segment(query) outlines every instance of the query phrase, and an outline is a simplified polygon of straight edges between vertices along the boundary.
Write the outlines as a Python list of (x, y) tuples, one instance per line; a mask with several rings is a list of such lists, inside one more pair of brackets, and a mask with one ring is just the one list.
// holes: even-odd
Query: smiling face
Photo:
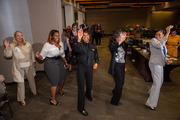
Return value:
[(52, 41), (59, 42), (57, 41), (61, 38), (60, 37), (58, 32), (55, 32), (52, 37)]
[(176, 36), (177, 34), (177, 32), (176, 31), (172, 31), (171, 34), (171, 36)]
[(73, 25), (72, 31), (77, 31), (77, 25), (75, 25), (74, 27)]
[(122, 41), (124, 41), (126, 39), (127, 35), (127, 33), (125, 32), (121, 32), (118, 38), (117, 37), (117, 42)]
[(82, 38), (85, 43), (89, 43), (90, 35), (87, 33), (83, 33), (83, 37)]
[(23, 42), (23, 34), (21, 32), (17, 32), (15, 36), (15, 38), (18, 43)]
[(159, 41), (161, 41), (164, 36), (165, 35), (161, 32), (163, 31), (158, 31), (157, 33), (156, 31), (155, 38)]

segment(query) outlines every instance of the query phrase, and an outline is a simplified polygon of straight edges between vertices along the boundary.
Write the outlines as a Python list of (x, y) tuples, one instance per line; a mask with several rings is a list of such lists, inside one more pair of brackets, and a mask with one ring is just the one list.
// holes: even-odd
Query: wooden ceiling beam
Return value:
[(76, 0), (76, 2), (101, 2), (108, 1), (112, 3), (112, 2), (123, 3), (146, 3), (149, 2), (147, 3), (154, 2), (170, 2), (175, 0)]
[(91, 9), (100, 8), (108, 8), (108, 5), (97, 5), (95, 6), (83, 6), (87, 9)]
[(77, 2), (80, 4), (107, 4), (111, 2), (109, 1), (104, 1), (100, 2)]

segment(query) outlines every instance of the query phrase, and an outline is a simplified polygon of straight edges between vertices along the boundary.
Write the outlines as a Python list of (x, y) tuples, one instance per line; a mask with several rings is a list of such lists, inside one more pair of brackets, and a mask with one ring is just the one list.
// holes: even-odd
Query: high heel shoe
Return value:
[(64, 96), (64, 92), (61, 90), (59, 90), (59, 94), (62, 96)]
[(157, 111), (157, 108), (155, 107), (151, 107), (146, 105), (146, 106), (149, 110), (156, 111)]
[(26, 106), (26, 102), (23, 100), (22, 102), (21, 100), (21, 105), (24, 106)]
[(54, 99), (50, 99), (49, 101), (51, 106), (52, 105), (56, 106), (60, 105), (60, 103), (56, 101), (56, 102), (57, 103), (51, 102), (54, 100), (55, 101)]

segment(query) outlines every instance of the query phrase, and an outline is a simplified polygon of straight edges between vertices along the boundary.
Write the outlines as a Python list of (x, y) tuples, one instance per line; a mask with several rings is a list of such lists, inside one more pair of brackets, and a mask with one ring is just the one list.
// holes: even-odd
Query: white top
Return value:
[(45, 43), (40, 54), (43, 58), (44, 59), (47, 57), (57, 57), (58, 56), (65, 57), (64, 49), (64, 45), (63, 44), (61, 40), (59, 44), (61, 45), (60, 51), (59, 48), (54, 45), (52, 45), (48, 42)]

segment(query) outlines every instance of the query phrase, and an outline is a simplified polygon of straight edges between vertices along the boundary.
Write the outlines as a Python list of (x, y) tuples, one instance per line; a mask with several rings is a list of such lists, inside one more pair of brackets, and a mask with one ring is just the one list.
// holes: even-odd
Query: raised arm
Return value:
[(8, 57), (12, 57), (12, 49), (9, 44), (9, 43), (5, 38), (4, 43), (5, 48), (4, 52), (4, 56), (10, 58)]
[(79, 29), (78, 32), (78, 42), (81, 42), (81, 40), (83, 36), (83, 29)]
[(168, 37), (168, 36), (170, 33), (170, 31), (173, 27), (173, 25), (169, 25), (166, 29), (166, 32), (165, 37), (169, 38)]
[(81, 40), (83, 36), (83, 29), (82, 28), (78, 30), (78, 40), (77, 44), (74, 49), (75, 51), (79, 53), (79, 51), (80, 53), (82, 49), (82, 45)]

